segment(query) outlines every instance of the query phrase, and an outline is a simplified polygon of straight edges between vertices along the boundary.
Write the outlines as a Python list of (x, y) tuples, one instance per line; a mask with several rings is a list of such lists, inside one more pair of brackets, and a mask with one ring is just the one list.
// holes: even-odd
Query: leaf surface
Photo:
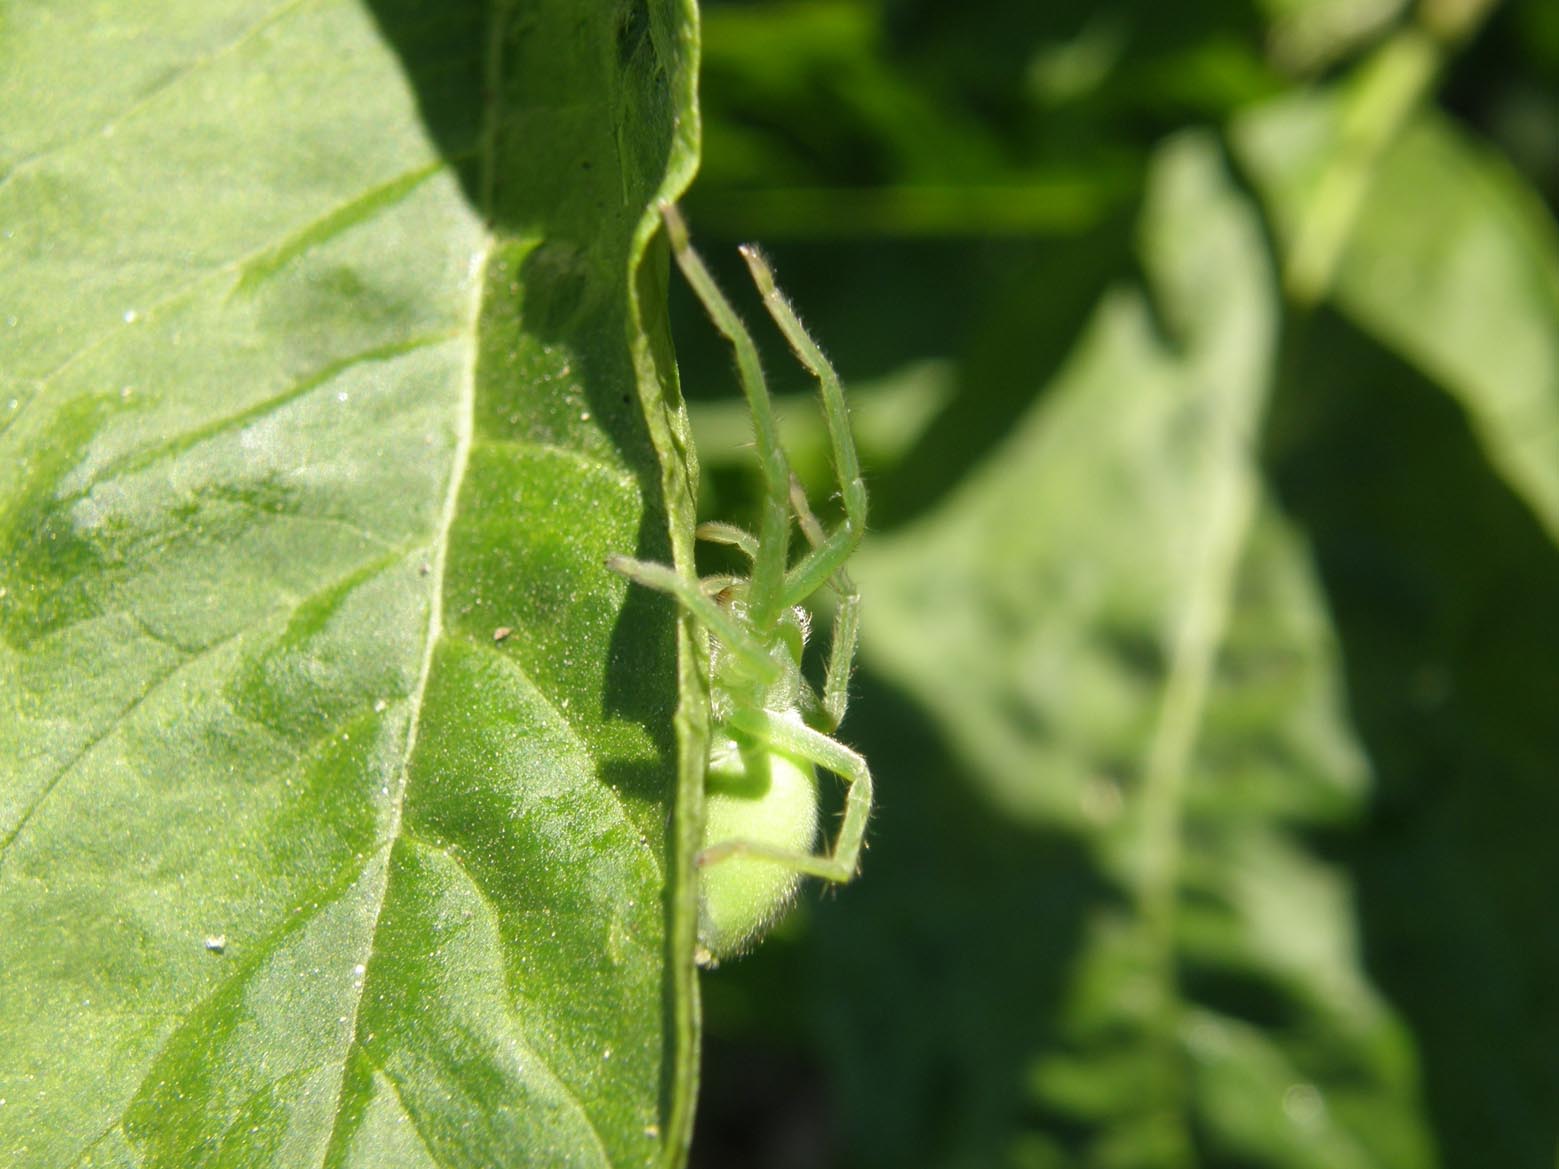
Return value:
[(674, 527), (692, 527), (685, 500), (663, 494), (679, 477), (674, 383), (664, 379), (663, 287), (638, 275), (658, 196), (676, 194), (691, 169), (691, 15), (669, 1), (581, 17), (571, 4), (234, 3), (0, 8), (0, 291), (0, 566), (0, 1160), (9, 1165), (644, 1165), (677, 1160), (690, 1092), (691, 977), (670, 808), (678, 781), (676, 614), (604, 570), (611, 551), (670, 560)]

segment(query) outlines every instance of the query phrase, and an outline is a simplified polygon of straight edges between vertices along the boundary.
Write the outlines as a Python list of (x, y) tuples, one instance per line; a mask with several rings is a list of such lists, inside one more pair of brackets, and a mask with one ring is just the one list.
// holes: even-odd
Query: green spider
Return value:
[[(769, 393), (753, 340), (690, 244), (686, 227), (676, 208), (664, 203), (660, 211), (676, 261), (714, 323), (734, 349), (739, 378), (751, 411), (764, 482), (764, 498), (758, 535), (719, 522), (699, 525), (698, 538), (739, 548), (751, 561), (751, 576), (687, 581), (668, 566), (614, 555), (607, 565), (641, 585), (672, 594), (710, 633), (713, 732), (707, 770), (703, 847), (695, 860), (700, 869), (700, 959), (709, 964), (748, 949), (786, 907), (804, 875), (844, 884), (856, 875), (872, 800), (872, 779), (864, 758), (830, 736), (844, 717), (859, 624), (859, 596), (843, 568), (865, 530), (867, 501), (840, 380), (777, 287), (766, 260), (750, 245), (739, 249), (768, 310), (798, 358), (819, 382), (845, 518), (834, 531), (826, 533), (792, 474), (776, 429)], [(804, 680), (800, 664), (810, 625), (804, 603), (825, 586), (838, 595), (824, 686), (820, 697)], [(817, 766), (848, 782), (842, 823), (831, 851), (814, 854), (818, 825)], [(789, 550), (793, 523), (807, 540), (806, 551), (792, 564)]]

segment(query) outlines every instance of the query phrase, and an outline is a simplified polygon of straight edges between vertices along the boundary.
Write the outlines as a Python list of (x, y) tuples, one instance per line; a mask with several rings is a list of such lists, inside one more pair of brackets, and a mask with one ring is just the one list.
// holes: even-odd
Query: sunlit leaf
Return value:
[(689, 958), (678, 947), (675, 831), (677, 651), (673, 609), (603, 570), (610, 551), (670, 558), (668, 520), (690, 529), (686, 500), (662, 500), (675, 452), (656, 371), (664, 350), (660, 287), (636, 276), (659, 192), (676, 193), (690, 169), (690, 15), (671, 1), (584, 16), (571, 4), (235, 3), (0, 7), (0, 980), (0, 1161), (7, 1165), (646, 1165), (676, 1158), (688, 1109)]

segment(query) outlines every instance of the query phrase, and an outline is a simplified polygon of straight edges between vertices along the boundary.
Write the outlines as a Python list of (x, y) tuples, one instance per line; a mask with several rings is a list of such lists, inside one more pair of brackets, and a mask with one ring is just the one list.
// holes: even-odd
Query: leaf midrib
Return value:
[(444, 634), (443, 606), (450, 539), (474, 439), (477, 368), (480, 357), (479, 328), (485, 293), (487, 269), (493, 254), (492, 205), (502, 77), (501, 30), (509, 7), (507, 2), (495, 3), (488, 29), (488, 50), (484, 65), (483, 89), (490, 95), (477, 152), (481, 215), (487, 229), (471, 273), (471, 293), (464, 332), (468, 339), (467, 361), (461, 379), (449, 476), (433, 536), (428, 619), (416, 684), (409, 698), (410, 718), (383, 842), (387, 858), (374, 895), (372, 917), (365, 935), (367, 952), (360, 958), (365, 974), (354, 982), (345, 1042), (336, 1070), (337, 1082), (328, 1138), (321, 1143), (320, 1169), (328, 1165), (342, 1131), (339, 1124), (350, 1056), (353, 1049), (368, 1051), (359, 1041), (359, 1019), (365, 990), (371, 976), (379, 926), (388, 896), (392, 866), (391, 855), (400, 837), (410, 768), (420, 734), (427, 693), (437, 651)]

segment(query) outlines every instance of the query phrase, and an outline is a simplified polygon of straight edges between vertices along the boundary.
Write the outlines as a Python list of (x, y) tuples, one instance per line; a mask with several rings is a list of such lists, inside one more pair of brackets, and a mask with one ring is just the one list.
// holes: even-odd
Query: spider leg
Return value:
[(606, 566), (638, 584), (672, 595), (700, 621), (710, 633), (717, 637), (727, 651), (742, 662), (750, 675), (768, 685), (779, 680), (779, 669), (762, 646), (712, 598), (697, 585), (686, 580), (667, 565), (643, 561), (620, 555), (607, 557)]
[(767, 385), (753, 339), (691, 245), (686, 226), (678, 210), (669, 203), (661, 203), (661, 215), (676, 262), (715, 325), (733, 347), (739, 379), (753, 419), (755, 439), (765, 486), (765, 496), (754, 557), (752, 581), (746, 599), (753, 627), (759, 629), (772, 629), (784, 605), (791, 519), (788, 501), (789, 464), (779, 438)]
[[(821, 705), (827, 724), (825, 729), (830, 732), (843, 722), (848, 700), (848, 685), (858, 641), (860, 596), (851, 579), (841, 566), (827, 582), (839, 598), (835, 609), (828, 662), (825, 674)], [(791, 500), (800, 528), (812, 547), (817, 548), (826, 542), (826, 535), (811, 509), (801, 484), (793, 474), (791, 482)]]
[(842, 884), (851, 881), (857, 873), (872, 801), (872, 778), (866, 762), (859, 754), (828, 736), (797, 721), (766, 711), (735, 711), (729, 719), (734, 726), (776, 750), (819, 766), (848, 782), (843, 819), (832, 848), (826, 855), (812, 855), (770, 847), (756, 842), (740, 840), (723, 841), (705, 848), (695, 861), (701, 868), (738, 855), (768, 860), (794, 871)]
[(709, 521), (698, 525), (695, 531), (696, 538), (712, 543), (736, 547), (752, 560), (756, 560), (758, 552), (758, 541), (753, 535), (734, 525), (716, 521)]
[(835, 611), (831, 637), (829, 658), (825, 673), (821, 705), (830, 729), (837, 728), (844, 718), (848, 702), (848, 688), (858, 641), (860, 600), (859, 594), (850, 585), (850, 591), (842, 593)]
[(785, 575), (783, 604), (796, 605), (814, 592), (841, 568), (864, 536), (867, 516), (867, 495), (850, 426), (844, 395), (839, 377), (777, 286), (770, 266), (756, 248), (745, 244), (740, 250), (769, 313), (786, 338), (797, 358), (818, 380), (845, 517), (839, 528), (819, 542), (813, 539), (813, 548)]

